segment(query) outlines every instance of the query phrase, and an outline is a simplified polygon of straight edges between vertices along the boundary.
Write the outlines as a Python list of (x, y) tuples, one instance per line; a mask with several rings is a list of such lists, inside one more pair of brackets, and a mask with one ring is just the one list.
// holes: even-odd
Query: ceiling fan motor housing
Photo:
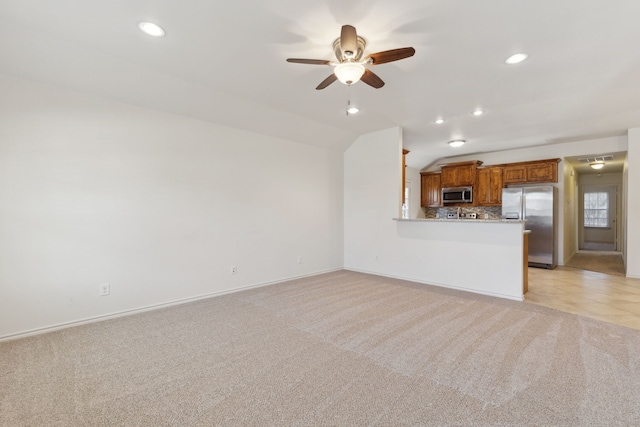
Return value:
[(341, 47), (340, 38), (338, 38), (334, 41), (333, 46), (334, 52), (339, 62), (351, 61), (358, 62), (362, 59), (366, 45), (366, 41), (361, 37), (357, 35), (357, 50), (349, 57), (342, 53)]

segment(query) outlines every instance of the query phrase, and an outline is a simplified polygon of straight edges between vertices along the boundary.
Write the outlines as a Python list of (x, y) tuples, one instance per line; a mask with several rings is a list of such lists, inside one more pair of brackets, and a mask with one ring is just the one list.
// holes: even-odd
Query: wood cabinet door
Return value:
[(511, 184), (523, 183), (527, 182), (527, 171), (525, 165), (515, 165), (511, 166), (504, 166), (504, 185)]
[(421, 207), (441, 207), (441, 174), (437, 173), (423, 174), (421, 180)]
[(475, 181), (474, 176), (476, 169), (471, 164), (467, 166), (462, 166), (456, 167), (456, 186), (460, 187), (461, 186), (470, 186), (474, 185)]
[(557, 182), (557, 162), (551, 162), (539, 163), (527, 165), (527, 182), (535, 183), (552, 182)]
[(501, 205), (502, 201), (503, 173), (503, 167), (488, 167), (490, 168), (479, 169), (477, 173), (477, 197), (477, 204), (481, 206), (494, 206)]
[(476, 169), (474, 165), (468, 164), (469, 165), (451, 166), (442, 167), (442, 173), (441, 184), (443, 188), (453, 187), (470, 186), (474, 185), (475, 179)]
[(490, 201), (490, 195), (491, 187), (490, 183), (491, 175), (490, 169), (480, 169), (477, 173), (477, 187), (476, 198), (477, 204), (481, 206), (487, 205)]
[(502, 205), (502, 199), (503, 177), (504, 169), (501, 167), (488, 168), (490, 176), (490, 196), (488, 200), (488, 204), (493, 205)]
[(441, 193), (442, 195), (441, 188), (442, 188), (441, 183), (441, 174), (434, 174), (429, 177), (429, 185), (431, 192), (430, 191), (429, 206), (432, 207), (438, 207), (442, 205), (441, 200)]
[(421, 178), (421, 207), (428, 207), (429, 197), (428, 179), (428, 175), (422, 175)]
[(453, 187), (457, 187), (457, 167), (443, 167), (441, 174), (441, 186), (444, 188)]

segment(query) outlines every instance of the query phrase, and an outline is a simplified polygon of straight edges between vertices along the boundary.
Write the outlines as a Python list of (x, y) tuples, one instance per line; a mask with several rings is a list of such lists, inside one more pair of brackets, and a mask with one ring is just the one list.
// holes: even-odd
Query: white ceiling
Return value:
[[(394, 126), (404, 127), (404, 146), (411, 151), (406, 164), (420, 168), (441, 157), (624, 134), (628, 128), (640, 126), (640, 40), (640, 2), (636, 0), (366, 0), (305, 2), (298, 0), (254, 0), (250, 1), (176, 0), (9, 0), (0, 2), (0, 73), (155, 109), (159, 109), (305, 143), (344, 150), (358, 135)], [(347, 117), (344, 112), (348, 88), (338, 82), (319, 92), (313, 88), (332, 72), (330, 67), (286, 63), (286, 57), (333, 59), (332, 44), (343, 24), (353, 24), (368, 43), (366, 54), (411, 45), (417, 50), (414, 57), (372, 68), (387, 84), (377, 91), (361, 82), (351, 86), (351, 101), (362, 109), (361, 113)], [(154, 21), (166, 29), (166, 38), (154, 39), (137, 30), (138, 21)], [(512, 53), (526, 51), (530, 59), (518, 65), (506, 66), (503, 61)], [(445, 142), (455, 138), (467, 139), (467, 144), (454, 152)], [(479, 106), (488, 112), (479, 118), (469, 113)], [(447, 120), (442, 126), (432, 123), (439, 115)]]

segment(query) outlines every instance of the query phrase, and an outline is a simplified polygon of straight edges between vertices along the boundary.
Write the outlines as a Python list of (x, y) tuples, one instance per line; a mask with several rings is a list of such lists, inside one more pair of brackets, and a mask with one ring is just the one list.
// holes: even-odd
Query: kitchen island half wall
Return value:
[[(402, 174), (402, 131), (397, 127), (360, 136), (344, 153), (344, 268), (384, 276), (516, 300), (523, 300), (523, 222), (504, 222), (499, 219), (460, 219), (451, 221), (446, 219), (419, 219), (391, 220), (401, 215), (402, 190), (399, 184)], [(420, 182), (419, 174), (408, 173), (407, 181)]]
[(515, 300), (523, 301), (524, 271), (523, 257), (524, 243), (524, 222), (504, 220), (442, 219), (396, 219), (396, 225), (398, 257), (395, 261), (401, 267), (394, 275), (419, 282)]

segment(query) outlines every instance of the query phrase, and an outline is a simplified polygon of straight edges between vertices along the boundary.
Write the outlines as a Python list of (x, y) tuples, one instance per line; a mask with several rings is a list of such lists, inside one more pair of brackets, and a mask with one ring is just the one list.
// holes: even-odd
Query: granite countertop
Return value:
[(484, 219), (478, 218), (474, 219), (460, 218), (415, 218), (411, 219), (393, 218), (393, 220), (404, 222), (462, 222), (485, 223), (525, 223), (527, 220), (488, 219)]

